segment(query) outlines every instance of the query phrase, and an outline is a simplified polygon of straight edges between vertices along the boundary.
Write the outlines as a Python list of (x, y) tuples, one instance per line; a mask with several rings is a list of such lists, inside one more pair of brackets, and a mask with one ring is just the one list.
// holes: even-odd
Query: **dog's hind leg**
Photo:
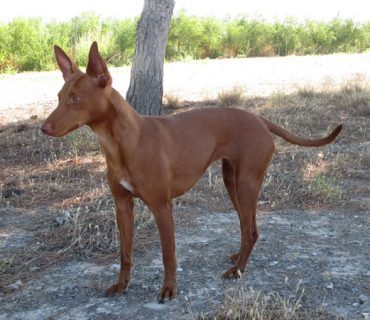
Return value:
[[(241, 232), (241, 240), (239, 254), (235, 254), (230, 257), (235, 265), (223, 274), (224, 278), (233, 278), (240, 277), (241, 273), (245, 270), (246, 264), (254, 246), (258, 238), (258, 233), (256, 219), (257, 202), (264, 175), (272, 156), (273, 150), (273, 144), (271, 148), (260, 148), (253, 157), (246, 155), (240, 158), (239, 162), (235, 166), (234, 175), (235, 187), (231, 187), (230, 180), (225, 179), (225, 174), (227, 169), (223, 170), (224, 174), (224, 180), (231, 198), (239, 216)], [(228, 166), (224, 161), (223, 169)]]
[(235, 278), (240, 277), (241, 273), (244, 272), (247, 261), (254, 246), (258, 238), (258, 233), (256, 221), (256, 205), (258, 197), (260, 185), (260, 181), (253, 179), (249, 176), (242, 179), (238, 178), (237, 189), (237, 197), (239, 205), (238, 213), (240, 222), (241, 234), (240, 252), (232, 257), (236, 261), (235, 265), (222, 275), (226, 278)]
[[(239, 205), (236, 192), (235, 170), (235, 168), (230, 159), (225, 158), (223, 159), (222, 160), (222, 169), (223, 179), (224, 183), (234, 207), (237, 212), (239, 211)], [(230, 259), (235, 265), (237, 261), (239, 256), (239, 252), (229, 256)]]

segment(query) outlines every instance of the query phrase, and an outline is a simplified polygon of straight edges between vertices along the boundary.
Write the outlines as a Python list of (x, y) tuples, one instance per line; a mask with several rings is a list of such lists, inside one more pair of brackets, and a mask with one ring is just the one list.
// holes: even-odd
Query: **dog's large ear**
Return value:
[(98, 46), (96, 41), (94, 41), (91, 46), (89, 54), (89, 59), (86, 71), (88, 75), (89, 75), (94, 78), (94, 79), (99, 87), (105, 88), (107, 86), (112, 84), (112, 79), (107, 67), (107, 66), (104, 60), (101, 56), (98, 50)]
[(56, 45), (55, 44), (54, 49), (55, 57), (58, 65), (63, 75), (64, 80), (66, 81), (74, 74), (79, 71), (79, 70), (75, 63), (71, 61), (69, 57), (67, 55), (61, 48)]

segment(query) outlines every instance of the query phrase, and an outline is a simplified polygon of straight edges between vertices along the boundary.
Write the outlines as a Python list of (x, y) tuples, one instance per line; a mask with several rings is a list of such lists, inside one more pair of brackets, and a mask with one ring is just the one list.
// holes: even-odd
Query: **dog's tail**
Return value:
[(261, 118), (269, 130), (271, 132), (276, 135), (293, 144), (308, 147), (317, 147), (325, 145), (330, 143), (335, 140), (338, 135), (342, 129), (342, 124), (338, 125), (329, 135), (323, 138), (319, 139), (308, 139), (299, 137), (286, 130), (271, 122), (261, 117)]

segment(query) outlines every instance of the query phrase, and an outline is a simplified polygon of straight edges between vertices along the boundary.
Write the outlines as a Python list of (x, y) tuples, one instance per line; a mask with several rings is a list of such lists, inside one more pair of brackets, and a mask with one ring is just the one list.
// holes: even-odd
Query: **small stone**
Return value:
[(111, 269), (115, 271), (119, 271), (120, 269), (120, 265), (118, 264), (112, 264), (111, 267)]
[(21, 280), (17, 280), (16, 282), (7, 286), (9, 288), (15, 290), (21, 288), (23, 284)]
[(168, 308), (168, 303), (166, 304), (160, 304), (156, 302), (151, 302), (143, 305), (145, 306), (143, 307), (150, 309), (158, 311), (164, 310)]
[(268, 264), (271, 266), (276, 266), (278, 263), (278, 261), (273, 261)]
[(109, 314), (109, 311), (102, 307), (98, 307), (96, 310), (97, 313), (100, 314)]
[(330, 283), (325, 284), (325, 288), (332, 290), (334, 287), (333, 283), (332, 282), (328, 282)]
[(362, 313), (362, 315), (364, 319), (364, 320), (368, 320), (369, 318), (369, 313)]
[(360, 304), (363, 304), (367, 302), (368, 300), (369, 302), (369, 297), (365, 295), (361, 294), (359, 297), (359, 300)]
[(175, 270), (177, 270), (177, 272), (182, 272), (183, 270), (183, 268), (179, 267)]
[(64, 217), (57, 217), (55, 220), (57, 226), (60, 226), (64, 224), (65, 222), (65, 221)]

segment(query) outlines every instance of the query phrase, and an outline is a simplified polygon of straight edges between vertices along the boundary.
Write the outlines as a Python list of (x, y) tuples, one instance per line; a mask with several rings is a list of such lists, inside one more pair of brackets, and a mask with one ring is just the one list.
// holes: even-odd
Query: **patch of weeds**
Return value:
[(170, 94), (168, 94), (164, 96), (163, 107), (166, 109), (180, 109), (182, 106), (182, 104), (180, 100), (177, 96)]
[(7, 257), (0, 259), (0, 273), (1, 279), (5, 280), (5, 277), (10, 275), (7, 272), (11, 267), (13, 263), (14, 256), (9, 256), (11, 257)]
[(296, 93), (300, 98), (307, 99), (311, 99), (315, 97), (316, 93), (314, 89), (313, 88), (308, 86), (303, 86), (305, 87), (299, 88), (296, 92)]
[(213, 190), (221, 194), (224, 192), (224, 184), (223, 179), (220, 168), (219, 167), (215, 168), (215, 166), (211, 166), (207, 169), (206, 173), (208, 176), (208, 186), (210, 190)]
[(9, 256), (1, 258), (0, 261), (0, 292), (3, 293), (8, 293), (12, 291), (11, 284), (14, 283), (19, 276), (20, 274), (20, 265), (17, 265), (15, 261), (16, 260), (16, 256), (14, 254), (13, 256)]
[(114, 213), (101, 210), (98, 212), (93, 212), (85, 211), (84, 208), (78, 207), (75, 210), (66, 214), (68, 218), (65, 224), (60, 231), (68, 238), (65, 239), (66, 247), (62, 248), (58, 251), (59, 254), (67, 252), (71, 249), (77, 256), (89, 256), (93, 254), (114, 252), (118, 246), (119, 242), (115, 222)]
[(270, 97), (270, 101), (271, 101), (270, 105), (273, 106), (280, 106), (286, 104), (287, 100), (287, 94), (281, 91), (275, 91)]
[(358, 76), (342, 84), (338, 91), (334, 92), (333, 98), (339, 107), (353, 115), (358, 116), (366, 117), (370, 115), (370, 87), (369, 83), (365, 77)]
[(148, 208), (139, 198), (135, 199), (135, 225), (137, 230), (142, 229), (144, 229), (150, 225), (153, 221), (153, 216)]
[(243, 103), (245, 99), (244, 93), (244, 89), (240, 86), (236, 86), (228, 90), (221, 91), (217, 96), (219, 101), (222, 106), (228, 107), (235, 106), (243, 104)]
[(225, 300), (222, 310), (218, 312), (215, 316), (210, 317), (201, 316), (197, 319), (210, 320), (210, 319), (219, 320), (303, 320), (307, 320), (316, 319), (321, 320), (340, 319), (321, 310), (303, 306), (302, 299), (305, 290), (298, 285), (297, 286), (294, 297), (288, 298), (276, 292), (262, 293), (261, 291), (256, 294), (253, 290), (246, 291), (242, 286), (234, 295), (228, 295)]
[[(98, 201), (94, 205), (86, 206), (76, 206), (64, 211), (62, 215), (55, 220), (58, 228), (54, 229), (61, 235), (57, 237), (60, 248), (57, 254), (71, 253), (75, 256), (92, 256), (100, 254), (117, 253), (119, 249), (119, 238), (118, 229), (116, 225), (116, 219), (115, 208), (112, 199), (109, 198)], [(142, 229), (146, 227), (153, 221), (152, 216), (146, 206), (141, 201), (136, 201), (135, 206), (135, 223), (136, 229)], [(49, 243), (52, 247), (57, 244)]]
[(83, 127), (78, 130), (72, 132), (65, 137), (70, 147), (70, 152), (76, 157), (81, 154), (86, 155), (96, 155), (100, 149), (95, 135), (88, 127)]
[(365, 117), (370, 116), (370, 91), (358, 90), (358, 88), (344, 88), (340, 94), (343, 98), (342, 103), (346, 105), (343, 106), (347, 107), (352, 114), (354, 113), (360, 116), (361, 116)]
[(0, 276), (0, 297), (8, 294), (23, 287), (29, 280), (34, 279), (39, 275), (44, 272), (46, 268), (63, 263), (69, 260), (71, 256), (65, 255), (59, 255), (53, 251), (43, 251), (42, 249), (32, 248), (29, 250), (25, 250), (15, 254), (11, 257), (12, 261), (8, 263), (4, 272), (4, 276)]
[(326, 177), (327, 176), (321, 175), (317, 175), (313, 181), (309, 186), (310, 190), (326, 202), (327, 201), (334, 198), (340, 197), (340, 191), (337, 186), (334, 179)]

